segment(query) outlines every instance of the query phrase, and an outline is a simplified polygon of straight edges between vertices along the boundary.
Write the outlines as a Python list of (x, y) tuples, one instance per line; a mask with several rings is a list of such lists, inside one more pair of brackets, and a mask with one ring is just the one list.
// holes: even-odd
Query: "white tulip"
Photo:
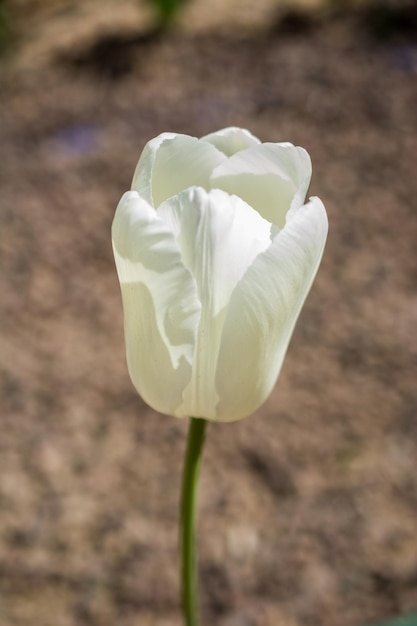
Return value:
[(266, 399), (277, 380), (296, 321), (320, 263), (328, 229), (327, 215), (322, 203), (316, 196), (304, 204), (311, 176), (311, 160), (306, 150), (288, 143), (262, 143), (246, 130), (232, 127), (224, 129), (199, 139), (180, 134), (164, 133), (149, 142), (145, 147), (135, 171), (131, 191), (124, 194), (117, 208), (112, 229), (113, 248), (122, 293), (128, 368), (133, 383), (144, 400), (157, 411), (179, 417), (191, 416), (220, 421), (233, 421), (253, 413)]

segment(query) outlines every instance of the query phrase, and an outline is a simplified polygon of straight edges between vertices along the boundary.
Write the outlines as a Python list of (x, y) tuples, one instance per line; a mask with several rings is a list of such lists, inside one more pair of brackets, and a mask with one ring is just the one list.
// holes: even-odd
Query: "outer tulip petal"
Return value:
[(213, 145), (207, 142), (203, 142), (193, 137), (187, 135), (164, 133), (147, 143), (140, 158), (133, 177), (132, 188), (137, 191), (150, 204), (156, 208), (164, 201), (191, 186), (199, 186), (210, 189), (210, 175), (215, 167), (225, 160), (225, 155)]
[(260, 140), (247, 130), (236, 127), (229, 127), (224, 129), (214, 132), (201, 138), (201, 140), (212, 144), (226, 155), (229, 157), (238, 152), (252, 146), (260, 144)]
[(232, 196), (221, 190), (213, 190), (206, 192), (202, 187), (192, 187), (163, 203), (159, 208), (157, 213), (174, 234), (182, 253), (183, 262), (195, 278), (198, 286), (200, 302), (209, 303), (215, 316), (226, 306), (235, 287), (257, 255), (268, 248), (271, 242), (271, 224), (265, 220), (247, 204), (237, 196)]
[(276, 237), (269, 248), (258, 256), (236, 288), (232, 295), (223, 329), (215, 381), (215, 385), (219, 400), (215, 419), (222, 421), (231, 421), (242, 418), (256, 410), (264, 401), (273, 388), (280, 370), (296, 321), (319, 266), (328, 230), (327, 216), (322, 202), (317, 198), (312, 198), (309, 203), (293, 212), (285, 227)]
[(127, 192), (122, 198), (117, 209), (112, 228), (113, 247), (123, 300), (128, 367), (132, 381), (140, 394), (149, 405), (160, 412), (176, 414), (177, 409), (182, 403), (182, 392), (191, 379), (193, 357), (201, 308), (197, 295), (197, 287), (194, 279), (182, 262), (178, 246), (172, 233), (157, 215), (153, 208), (135, 192)]
[(158, 208), (158, 213), (174, 234), (181, 249), (184, 263), (194, 276), (198, 286), (199, 298), (202, 304), (202, 310), (195, 355), (193, 365), (193, 375), (189, 385), (184, 393), (184, 404), (181, 408), (182, 414), (209, 417), (214, 417), (216, 401), (214, 390), (214, 378), (225, 310), (234, 289), (256, 257), (269, 247), (271, 225), (239, 198), (218, 190), (213, 190), (208, 193), (202, 188), (190, 188), (179, 195), (170, 199)]
[(280, 228), (284, 227), (286, 214), (290, 208), (296, 208), (302, 205), (311, 179), (311, 161), (309, 155), (304, 149), (288, 143), (266, 143), (257, 145), (237, 153), (216, 167), (211, 176), (211, 187), (225, 190), (229, 193), (238, 195), (254, 208), (266, 219)]

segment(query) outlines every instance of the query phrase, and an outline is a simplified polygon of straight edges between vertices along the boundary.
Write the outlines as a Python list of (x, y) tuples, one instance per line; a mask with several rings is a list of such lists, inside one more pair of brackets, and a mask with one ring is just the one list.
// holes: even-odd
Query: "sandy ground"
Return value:
[(129, 184), (140, 151), (148, 139), (167, 129), (198, 136), (228, 125), (246, 126), (265, 141), (288, 140), (308, 148), (313, 160), (312, 193), (323, 198), (329, 213), (330, 235), (321, 270), (298, 323), (278, 385), (257, 415), (232, 425), (211, 424), (208, 430), (200, 493), (199, 542), (203, 623), (207, 626), (357, 626), (417, 609), (417, 282), (416, 259), (417, 227), (417, 55), (416, 38), (399, 34), (376, 41), (357, 19), (343, 18), (284, 29), (274, 28), (269, 7), (242, 26), (226, 20), (216, 29), (197, 9), (165, 38), (154, 40), (135, 36), (130, 3), (104, 3), (113, 20), (86, 25), (82, 8), (52, 10), (43, 20), (33, 11), (15, 55), (3, 60), (0, 69), (0, 260), (1, 264), (0, 623), (4, 626), (179, 626), (177, 534), (178, 497), (187, 423), (153, 413), (134, 392), (125, 365), (121, 305), (109, 234), (115, 206)]

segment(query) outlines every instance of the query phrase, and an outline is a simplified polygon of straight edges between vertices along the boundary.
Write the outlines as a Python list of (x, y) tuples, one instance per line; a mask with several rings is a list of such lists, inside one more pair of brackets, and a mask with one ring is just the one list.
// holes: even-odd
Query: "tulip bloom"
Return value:
[(227, 128), (198, 139), (182, 134), (163, 133), (145, 146), (134, 175), (131, 191), (124, 194), (117, 208), (112, 229), (113, 247), (122, 294), (128, 367), (133, 384), (146, 402), (157, 411), (179, 417), (192, 416), (218, 421), (233, 421), (251, 414), (264, 402), (276, 382), (298, 316), (319, 266), (328, 230), (326, 211), (321, 201), (315, 197), (304, 203), (311, 176), (311, 160), (306, 150), (288, 143), (262, 143), (247, 130)]

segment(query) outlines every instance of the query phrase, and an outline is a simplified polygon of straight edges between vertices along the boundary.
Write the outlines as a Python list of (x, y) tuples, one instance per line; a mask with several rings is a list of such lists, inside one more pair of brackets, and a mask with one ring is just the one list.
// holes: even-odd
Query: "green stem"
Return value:
[(206, 419), (190, 418), (190, 422), (185, 460), (183, 474), (181, 505), (181, 525), (180, 529), (182, 604), (185, 626), (198, 626), (198, 609), (196, 563), (195, 534), (195, 517), (196, 489), (203, 446), (206, 424)]

